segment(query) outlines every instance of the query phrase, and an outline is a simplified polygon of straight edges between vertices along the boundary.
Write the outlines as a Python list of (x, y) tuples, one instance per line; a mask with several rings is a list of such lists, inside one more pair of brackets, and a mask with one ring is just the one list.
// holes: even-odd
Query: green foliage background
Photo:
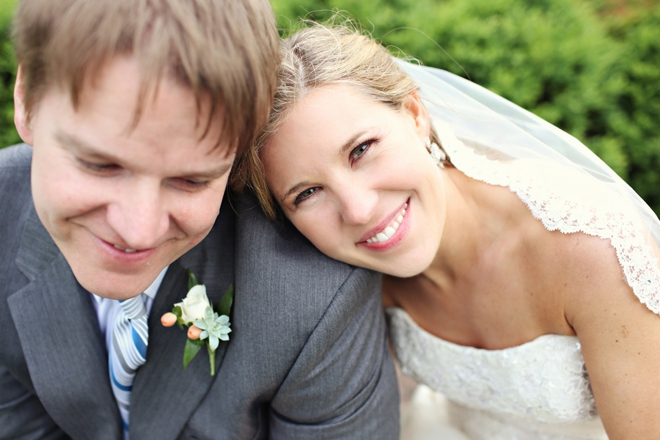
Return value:
[(12, 14), (16, 1), (14, 0), (0, 0), (0, 148), (20, 142), (20, 139), (15, 129), (13, 122), (13, 86), (15, 78), (16, 64), (9, 34)]
[[(358, 21), (367, 32), (397, 53), (418, 58), (423, 64), (442, 68), (468, 78), (528, 109), (577, 137), (599, 155), (637, 191), (656, 211), (660, 214), (660, 3), (656, 0), (271, 0), (284, 34), (296, 27), (300, 16), (321, 20), (329, 17), (337, 10)], [(16, 66), (8, 36), (11, 16), (16, 0), (0, 0), (0, 147), (20, 141), (13, 126), (12, 90)]]

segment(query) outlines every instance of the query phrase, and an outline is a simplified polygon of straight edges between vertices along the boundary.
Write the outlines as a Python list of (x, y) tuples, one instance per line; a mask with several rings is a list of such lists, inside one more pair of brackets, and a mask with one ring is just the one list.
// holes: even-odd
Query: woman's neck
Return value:
[(500, 251), (500, 243), (508, 242), (512, 234), (519, 234), (523, 229), (522, 224), (527, 217), (524, 206), (507, 187), (495, 186), (470, 178), (454, 167), (449, 167), (444, 170), (445, 190), (447, 212), (440, 247), (430, 267), (421, 274), (446, 291), (459, 280), (465, 280), (472, 276), (476, 276), (475, 269), (484, 258), (494, 258)]

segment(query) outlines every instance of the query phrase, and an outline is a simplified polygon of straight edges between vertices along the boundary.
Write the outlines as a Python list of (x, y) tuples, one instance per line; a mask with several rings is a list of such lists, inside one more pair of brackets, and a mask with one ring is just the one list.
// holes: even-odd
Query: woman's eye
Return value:
[(294, 201), (294, 205), (296, 206), (303, 201), (309, 198), (310, 197), (320, 189), (317, 187), (313, 187), (303, 191), (297, 195)]
[(373, 140), (369, 140), (369, 141), (363, 143), (359, 145), (351, 151), (350, 156), (351, 161), (353, 161), (357, 160), (363, 155), (367, 152), (371, 145), (374, 141)]

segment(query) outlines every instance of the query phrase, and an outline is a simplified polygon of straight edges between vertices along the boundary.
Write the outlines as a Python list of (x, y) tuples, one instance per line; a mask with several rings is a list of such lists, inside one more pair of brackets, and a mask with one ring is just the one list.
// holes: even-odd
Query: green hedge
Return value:
[(651, 8), (638, 9), (633, 13), (621, 17), (615, 16), (607, 20), (611, 35), (625, 45), (625, 52), (622, 58), (622, 67), (625, 83), (624, 92), (619, 96), (618, 107), (627, 117), (611, 121), (612, 132), (622, 140), (623, 149), (629, 158), (629, 182), (646, 201), (660, 214), (660, 199), (660, 3)]
[(20, 142), (20, 139), (15, 129), (13, 121), (13, 87), (15, 78), (16, 64), (12, 47), (9, 36), (11, 16), (15, 5), (15, 0), (0, 0), (0, 148)]

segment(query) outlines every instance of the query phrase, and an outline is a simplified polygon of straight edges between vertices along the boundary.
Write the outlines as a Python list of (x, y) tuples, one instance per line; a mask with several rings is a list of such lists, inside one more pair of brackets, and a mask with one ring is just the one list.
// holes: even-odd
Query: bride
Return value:
[(316, 25), (301, 31), (283, 43), (283, 63), (275, 104), (267, 127), (253, 151), (238, 166), (235, 181), (247, 183), (258, 193), (263, 209), (273, 218), (281, 211), (320, 251), (338, 260), (384, 273), (383, 295), (393, 347), (403, 372), (435, 391), (415, 398), (412, 427), (423, 414), (438, 431), (422, 428), (417, 438), (453, 438), (490, 439), (625, 439), (660, 438), (660, 348), (660, 277), (657, 218), (630, 188), (578, 141), (498, 96), (446, 72), (394, 60), (379, 44), (348, 29)]

